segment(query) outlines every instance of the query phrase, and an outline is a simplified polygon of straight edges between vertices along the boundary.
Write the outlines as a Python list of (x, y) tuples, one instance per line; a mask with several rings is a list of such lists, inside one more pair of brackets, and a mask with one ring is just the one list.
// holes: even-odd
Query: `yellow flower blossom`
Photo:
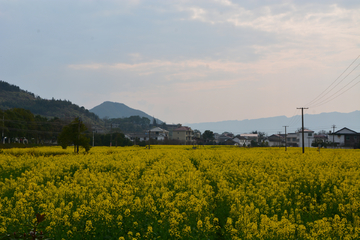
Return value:
[(320, 153), (310, 148), (305, 155), (300, 153), (297, 148), (291, 148), (286, 152), (278, 148), (241, 148), (229, 146), (207, 146), (195, 149), (190, 146), (167, 146), (155, 145), (151, 150), (138, 147), (111, 148), (105, 147), (92, 148), (91, 153), (84, 155), (73, 154), (70, 149), (64, 150), (59, 147), (47, 147), (32, 149), (4, 149), (0, 155), (1, 174), (0, 179), (0, 233), (8, 233), (17, 228), (25, 230), (28, 223), (33, 224), (37, 222), (36, 213), (45, 214), (45, 221), (39, 223), (39, 227), (51, 237), (60, 232), (69, 239), (78, 239), (103, 235), (104, 232), (123, 235), (109, 237), (122, 239), (190, 239), (210, 239), (217, 238), (232, 239), (360, 239), (360, 161), (360, 151), (352, 149), (323, 149)]

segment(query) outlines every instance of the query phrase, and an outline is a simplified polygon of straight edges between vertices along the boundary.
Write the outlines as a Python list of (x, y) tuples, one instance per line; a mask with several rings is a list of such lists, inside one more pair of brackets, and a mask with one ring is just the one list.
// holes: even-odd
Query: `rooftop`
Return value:
[(178, 128), (177, 128), (172, 131), (191, 131), (193, 130), (189, 127), (183, 126)]
[(150, 130), (152, 132), (168, 132), (168, 131), (163, 129), (159, 127), (156, 127)]

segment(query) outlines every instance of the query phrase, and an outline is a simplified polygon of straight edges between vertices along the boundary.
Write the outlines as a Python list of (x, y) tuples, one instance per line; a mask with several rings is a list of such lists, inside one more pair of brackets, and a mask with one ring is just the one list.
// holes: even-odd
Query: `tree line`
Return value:
[[(81, 132), (80, 138), (82, 145), (87, 146), (84, 142), (86, 142), (90, 147), (94, 143), (95, 146), (110, 146), (112, 141), (112, 146), (127, 146), (132, 145), (132, 142), (119, 130), (115, 130), (110, 133), (93, 133), (90, 125), (87, 125), (81, 122), (79, 130), (79, 118), (75, 118), (72, 122), (55, 117), (56, 118), (50, 118), (39, 115), (34, 115), (31, 111), (20, 108), (11, 108), (13, 109), (0, 110), (1, 147), (10, 146), (9, 143), (13, 144), (16, 143), (26, 144), (34, 146), (39, 145), (54, 145), (58, 144), (63, 146), (68, 145), (78, 145), (78, 143), (74, 137)], [(70, 139), (65, 137), (63, 137), (70, 134)]]
[(100, 124), (101, 120), (97, 115), (84, 108), (72, 103), (71, 101), (51, 98), (51, 100), (41, 98), (30, 92), (20, 89), (19, 87), (0, 80), (0, 109), (4, 110), (18, 108), (23, 108), (28, 110), (35, 114), (48, 117), (57, 117), (63, 119), (67, 118), (69, 119), (73, 119), (78, 116), (85, 118), (93, 123)]

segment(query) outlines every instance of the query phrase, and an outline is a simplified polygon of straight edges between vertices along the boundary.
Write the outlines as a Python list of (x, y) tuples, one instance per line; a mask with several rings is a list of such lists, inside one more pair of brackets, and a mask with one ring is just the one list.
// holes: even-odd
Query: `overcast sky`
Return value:
[[(197, 1), (75, 1), (0, 0), (0, 79), (48, 99), (65, 99), (90, 109), (106, 101), (121, 102), (132, 108), (138, 109), (169, 123), (191, 123), (251, 119), (283, 115), (290, 117), (301, 112), (296, 107), (311, 107), (305, 112), (311, 114), (326, 112), (351, 112), (360, 109), (360, 66), (360, 59), (356, 59), (360, 54), (360, 1), (312, 1), (308, 0), (290, 1), (261, 0), (245, 1), (209, 0)], [(345, 73), (341, 75), (354, 60), (355, 61)]]

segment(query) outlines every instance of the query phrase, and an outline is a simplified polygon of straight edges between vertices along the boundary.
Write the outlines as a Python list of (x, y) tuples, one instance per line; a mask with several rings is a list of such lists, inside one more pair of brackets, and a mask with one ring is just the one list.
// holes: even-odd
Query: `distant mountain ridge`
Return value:
[[(49, 117), (57, 117), (61, 119), (72, 119), (76, 117), (81, 117), (83, 121), (100, 126), (104, 124), (100, 118), (108, 117), (111, 118), (124, 118), (132, 116), (147, 117), (152, 123), (153, 117), (142, 111), (131, 108), (122, 103), (111, 102), (107, 101), (89, 110), (72, 103), (66, 100), (43, 99), (30, 92), (20, 89), (19, 87), (0, 80), (0, 109), (5, 110), (13, 108), (21, 108), (29, 110), (34, 114)], [(244, 133), (248, 133), (252, 131), (258, 131), (265, 132), (269, 135), (280, 132), (284, 133), (284, 126), (289, 126), (287, 132), (294, 132), (301, 127), (301, 116), (297, 115), (290, 118), (283, 116), (256, 119), (234, 120), (215, 122), (192, 123), (182, 124), (201, 131), (210, 130), (217, 133), (221, 133), (227, 131), (235, 134)], [(337, 112), (316, 114), (305, 114), (305, 127), (317, 132), (321, 130), (330, 131), (333, 124), (336, 125), (336, 131), (344, 127), (347, 127), (355, 131), (360, 132), (360, 110), (348, 113), (341, 113)], [(158, 119), (155, 119), (159, 125), (163, 122)]]
[[(269, 135), (280, 132), (284, 133), (284, 126), (288, 126), (287, 133), (294, 132), (301, 127), (301, 115), (297, 115), (290, 118), (283, 116), (255, 119), (221, 121), (219, 122), (191, 123), (185, 124), (193, 129), (197, 129), (203, 132), (206, 130), (210, 130), (217, 133), (222, 133), (226, 131), (231, 132), (235, 134), (248, 133), (252, 131), (259, 131), (267, 133)], [(348, 113), (341, 113), (337, 112), (314, 114), (304, 114), (304, 127), (317, 132), (321, 130), (329, 131), (332, 130), (331, 126), (336, 124), (336, 131), (344, 127), (347, 127), (355, 131), (360, 132), (360, 110)]]
[[(154, 118), (148, 114), (140, 110), (137, 110), (129, 107), (122, 103), (107, 101), (105, 101), (99, 105), (89, 110), (91, 112), (95, 114), (101, 118), (125, 118), (133, 116), (145, 117), (149, 119), (152, 122)], [(155, 118), (158, 124), (162, 123), (162, 121), (158, 119)]]

